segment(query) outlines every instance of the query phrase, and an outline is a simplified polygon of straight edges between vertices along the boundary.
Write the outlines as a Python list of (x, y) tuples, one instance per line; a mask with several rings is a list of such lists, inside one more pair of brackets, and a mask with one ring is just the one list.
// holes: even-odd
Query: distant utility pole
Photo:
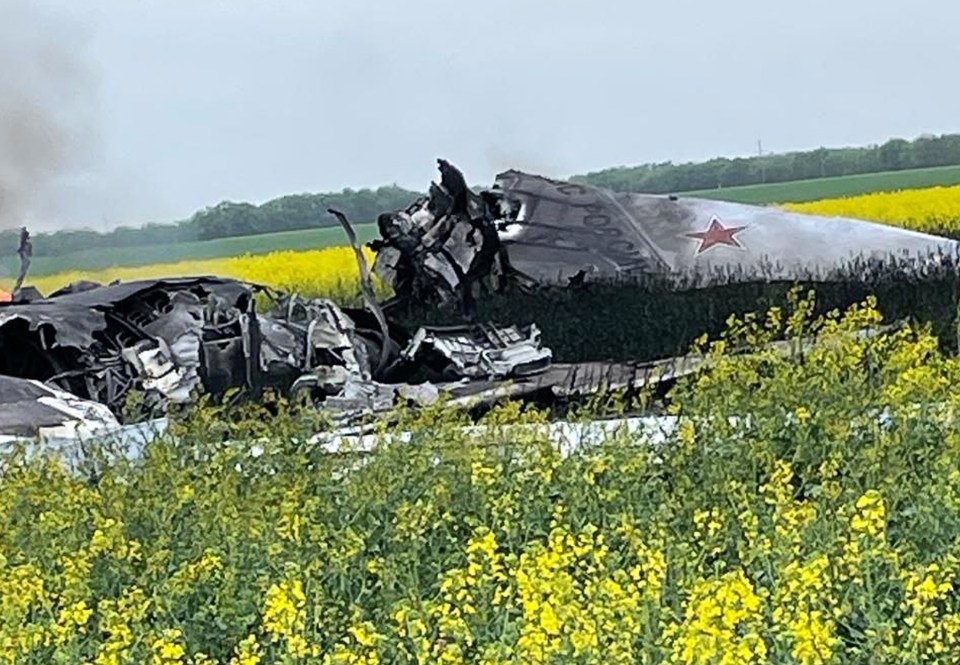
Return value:
[(757, 144), (761, 178), (761, 183), (765, 183), (765, 167), (762, 158), (763, 157), (762, 140), (758, 138)]

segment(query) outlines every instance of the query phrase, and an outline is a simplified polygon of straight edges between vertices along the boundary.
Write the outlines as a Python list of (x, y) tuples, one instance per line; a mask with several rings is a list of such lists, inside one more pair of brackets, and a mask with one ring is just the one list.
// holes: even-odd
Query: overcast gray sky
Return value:
[[(0, 53), (7, 65), (0, 64), (0, 94), (52, 102), (66, 147), (23, 178), (19, 161), (0, 165), (24, 190), (2, 225), (26, 218), (39, 228), (65, 225), (97, 227), (172, 220), (224, 199), (260, 202), (282, 194), (390, 184), (423, 190), (434, 175), (434, 158), (442, 155), (461, 167), (471, 182), (489, 183), (497, 171), (513, 166), (555, 176), (648, 161), (681, 161), (755, 153), (759, 137), (768, 151), (881, 142), (889, 137), (960, 131), (960, 89), (952, 72), (960, 58), (960, 4), (954, 0), (808, 0), (788, 3), (759, 0), (637, 2), (624, 0), (462, 0), (393, 2), (268, 0), (0, 0)], [(7, 129), (7, 143), (24, 134)], [(50, 68), (49, 58), (68, 64)]]

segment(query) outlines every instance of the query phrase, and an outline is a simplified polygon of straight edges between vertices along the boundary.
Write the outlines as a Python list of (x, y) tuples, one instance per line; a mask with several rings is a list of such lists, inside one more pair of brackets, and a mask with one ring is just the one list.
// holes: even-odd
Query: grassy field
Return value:
[[(157, 245), (145, 247), (105, 247), (53, 257), (43, 256), (35, 257), (31, 265), (30, 275), (41, 276), (70, 271), (99, 271), (109, 267), (131, 267), (252, 255), (261, 255), (277, 251), (296, 250), (311, 250), (346, 244), (346, 238), (340, 226), (183, 243)], [(375, 223), (355, 225), (360, 242), (366, 242), (377, 236)], [(17, 256), (9, 256), (0, 258), (0, 275), (14, 275), (18, 265)]]
[(679, 193), (687, 196), (755, 204), (794, 202), (804, 202), (876, 192), (960, 184), (960, 166), (941, 167), (798, 181), (716, 189), (698, 190)]

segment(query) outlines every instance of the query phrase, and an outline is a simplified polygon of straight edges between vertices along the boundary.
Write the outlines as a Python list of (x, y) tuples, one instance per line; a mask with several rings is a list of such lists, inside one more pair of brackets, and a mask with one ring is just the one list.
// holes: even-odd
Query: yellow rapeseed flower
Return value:
[(877, 490), (868, 490), (855, 502), (856, 512), (851, 519), (850, 525), (853, 532), (876, 537), (883, 533), (885, 529), (885, 508), (883, 498)]
[(258, 665), (261, 661), (261, 648), (257, 640), (255, 635), (249, 635), (238, 644), (235, 654), (231, 659), (229, 665)]
[(738, 569), (727, 573), (718, 578), (699, 579), (693, 584), (680, 621), (667, 626), (665, 636), (670, 652), (669, 662), (687, 665), (710, 665), (720, 661), (727, 665), (744, 665), (766, 663), (768, 648), (762, 636), (764, 599), (743, 571)]
[(960, 186), (938, 187), (875, 193), (803, 203), (784, 204), (784, 207), (792, 211), (822, 215), (850, 217), (879, 222), (930, 233), (955, 233), (960, 231)]
[[(74, 281), (85, 280), (107, 283), (118, 279), (124, 281), (169, 276), (219, 275), (259, 283), (282, 290), (297, 291), (309, 296), (354, 299), (359, 291), (359, 269), (351, 247), (330, 247), (316, 250), (282, 251), (265, 254), (202, 260), (191, 260), (134, 267), (114, 267), (91, 271), (69, 271), (51, 275), (33, 277), (28, 281), (42, 292), (48, 293)], [(365, 248), (365, 254), (370, 264), (373, 260), (374, 254)], [(378, 289), (384, 288), (373, 276)]]
[(265, 597), (262, 622), (264, 630), (274, 642), (284, 642), (289, 653), (296, 657), (304, 657), (309, 650), (304, 638), (306, 598), (301, 580), (295, 579), (272, 585), (268, 590)]
[(151, 665), (180, 665), (184, 662), (185, 650), (180, 642), (183, 636), (179, 629), (167, 629), (150, 643), (151, 653), (151, 657), (150, 661)]

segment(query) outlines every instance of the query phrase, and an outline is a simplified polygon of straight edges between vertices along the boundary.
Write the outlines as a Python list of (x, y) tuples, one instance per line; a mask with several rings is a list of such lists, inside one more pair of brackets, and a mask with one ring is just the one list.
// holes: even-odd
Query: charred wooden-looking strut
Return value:
[(32, 257), (32, 245), (29, 232), (25, 227), (21, 227), (19, 244), (17, 252), (20, 260), (20, 266), (18, 276), (12, 294), (13, 298), (17, 297), (23, 285), (24, 280), (29, 270)]

